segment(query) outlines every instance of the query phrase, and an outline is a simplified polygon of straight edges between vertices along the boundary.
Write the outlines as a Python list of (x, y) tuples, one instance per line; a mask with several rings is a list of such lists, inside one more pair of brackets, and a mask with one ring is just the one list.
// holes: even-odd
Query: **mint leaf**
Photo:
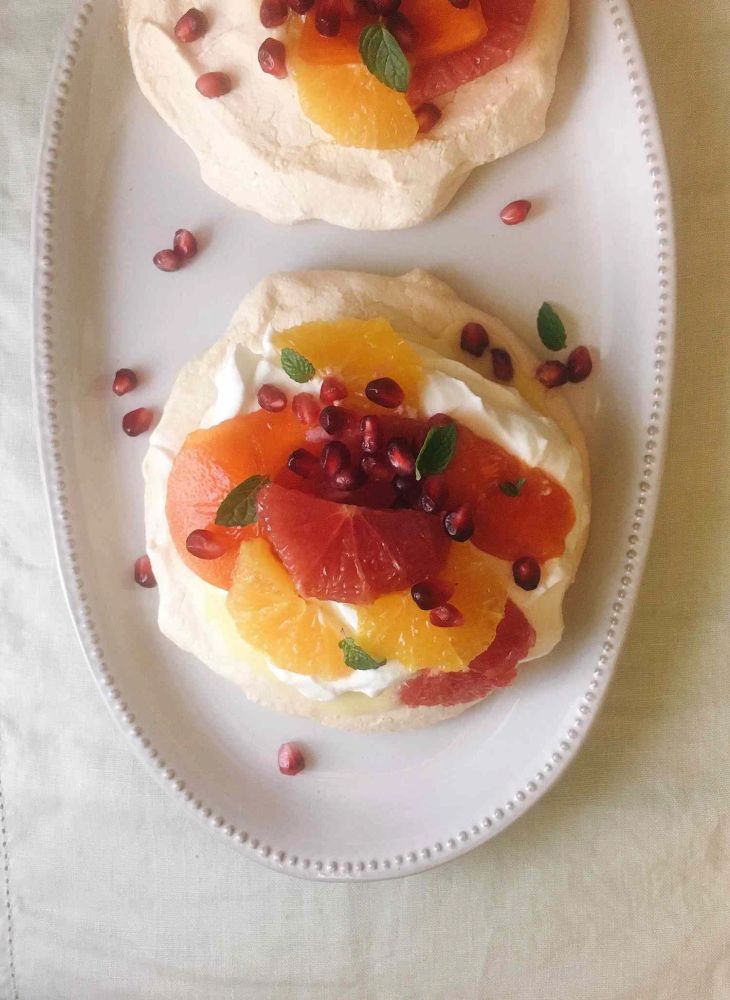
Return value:
[(363, 63), (378, 80), (391, 89), (403, 93), (407, 91), (410, 80), (410, 67), (406, 57), (394, 35), (381, 23), (367, 25), (360, 34), (359, 50)]
[(416, 478), (419, 479), (423, 476), (441, 473), (447, 468), (453, 457), (457, 440), (457, 428), (455, 423), (450, 423), (442, 426), (432, 427), (429, 431), (416, 459)]
[(311, 380), (315, 374), (315, 367), (309, 360), (291, 348), (286, 347), (281, 350), (281, 364), (284, 371), (292, 380), (298, 383), (305, 383)]
[(378, 668), (386, 663), (385, 659), (377, 660), (355, 643), (354, 639), (350, 638), (345, 638), (338, 643), (339, 647), (343, 652), (344, 663), (353, 670), (369, 670)]
[(257, 519), (257, 495), (262, 486), (270, 482), (269, 477), (262, 475), (253, 475), (245, 480), (233, 489), (225, 498), (220, 505), (216, 514), (215, 523), (222, 526), (231, 527), (243, 527), (254, 523)]
[(552, 351), (558, 351), (566, 346), (566, 333), (564, 325), (558, 314), (549, 303), (544, 302), (539, 310), (537, 318), (537, 327), (540, 338), (545, 347)]
[(521, 478), (513, 482), (511, 481), (504, 481), (499, 484), (500, 490), (506, 495), (510, 497), (515, 497), (519, 496), (525, 484), (526, 480), (525, 478)]

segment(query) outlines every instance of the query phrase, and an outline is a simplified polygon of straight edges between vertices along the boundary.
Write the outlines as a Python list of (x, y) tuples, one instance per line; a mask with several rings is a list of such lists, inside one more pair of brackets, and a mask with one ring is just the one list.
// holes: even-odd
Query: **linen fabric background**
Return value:
[(729, 198), (730, 8), (727, 0), (634, 0), (633, 7), (655, 86), (672, 171), (678, 236), (680, 285), (677, 372), (667, 471), (652, 551), (633, 625), (606, 703), (581, 754), (559, 785), (503, 836), (446, 867), (409, 879), (370, 885), (310, 884), (268, 872), (211, 837), (164, 794), (130, 753), (95, 689), (71, 626), (57, 578), (37, 462), (30, 390), (29, 215), (42, 99), (67, 0), (5, 0), (0, 7), (0, 470), (0, 775), (1, 779), (0, 996), (6, 1000), (452, 1000), (677, 1000), (730, 998), (730, 369)]

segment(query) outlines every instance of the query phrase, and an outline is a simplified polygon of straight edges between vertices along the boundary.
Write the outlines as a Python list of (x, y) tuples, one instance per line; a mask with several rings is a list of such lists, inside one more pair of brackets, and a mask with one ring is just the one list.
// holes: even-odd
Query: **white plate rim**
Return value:
[(163, 760), (150, 737), (136, 722), (135, 717), (103, 656), (77, 560), (60, 447), (53, 358), (54, 332), (52, 297), (56, 175), (69, 86), (94, 7), (109, 0), (74, 0), (54, 60), (43, 114), (32, 222), (32, 250), (33, 388), (39, 456), (52, 527), (54, 549), (65, 597), (86, 660), (110, 712), (137, 754), (165, 789), (181, 802), (194, 817), (246, 854), (270, 869), (308, 879), (331, 881), (370, 881), (416, 874), (446, 862), (491, 839), (517, 819), (561, 777), (586, 736), (604, 698), (630, 624), (650, 543), (665, 459), (673, 364), (676, 303), (676, 259), (670, 182), (655, 101), (628, 0), (596, 0), (607, 7), (624, 62), (653, 193), (656, 245), (657, 289), (652, 411), (646, 428), (644, 463), (626, 547), (624, 568), (588, 690), (579, 701), (577, 715), (539, 771), (505, 801), (488, 809), (488, 816), (434, 844), (415, 846), (411, 851), (375, 862), (363, 859), (336, 860), (296, 856), (257, 839), (229, 822), (193, 792), (177, 774), (174, 762)]

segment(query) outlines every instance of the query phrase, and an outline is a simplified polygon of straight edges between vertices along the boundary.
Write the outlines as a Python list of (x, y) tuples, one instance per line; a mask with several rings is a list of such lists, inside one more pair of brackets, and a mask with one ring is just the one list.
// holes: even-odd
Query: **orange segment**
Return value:
[[(388, 321), (382, 318), (364, 320), (347, 318), (329, 322), (311, 322), (275, 334), (272, 341), (276, 348), (291, 347), (311, 361), (320, 375), (335, 373), (345, 381), (350, 395), (344, 405), (357, 404), (358, 396), (365, 406), (364, 390), (367, 383), (376, 378), (388, 376), (395, 379), (404, 391), (406, 404), (418, 406), (422, 376), (422, 365), (416, 353), (395, 331)], [(374, 405), (367, 403), (371, 411)]]
[[(173, 463), (168, 481), (166, 507), (168, 524), (174, 544), (183, 561), (200, 577), (215, 586), (228, 589), (240, 542), (257, 534), (256, 526), (234, 529), (217, 527), (214, 522), (218, 506), (231, 489), (250, 476), (256, 474), (265, 474), (285, 482), (289, 477), (297, 479), (285, 469), (289, 453), (304, 443), (304, 427), (287, 408), (277, 414), (261, 410), (235, 417), (209, 429), (195, 431), (188, 436)], [(230, 543), (230, 550), (219, 559), (201, 560), (189, 554), (184, 543), (191, 531), (202, 528), (210, 530)]]
[(295, 58), (293, 65), (299, 100), (304, 115), (318, 125), (342, 146), (375, 149), (395, 149), (411, 146), (418, 132), (418, 123), (405, 96), (385, 86), (360, 63), (353, 65), (315, 65)]
[(420, 610), (407, 590), (382, 597), (369, 606), (359, 609), (358, 642), (374, 656), (395, 658), (412, 670), (431, 667), (449, 671), (464, 670), (474, 658), (492, 643), (505, 610), (506, 590), (489, 568), (489, 560), (476, 548), (468, 543), (453, 543), (445, 567), (438, 577), (456, 585), (451, 601), (464, 615), (464, 625), (452, 628), (441, 628), (431, 625), (428, 612)]
[(227, 600), (227, 607), (242, 638), (269, 658), (277, 666), (293, 672), (330, 680), (351, 675), (351, 669), (346, 666), (338, 643), (342, 637), (340, 621), (325, 604), (314, 600), (305, 600), (298, 595), (286, 570), (276, 558), (267, 541), (258, 538), (241, 547)]

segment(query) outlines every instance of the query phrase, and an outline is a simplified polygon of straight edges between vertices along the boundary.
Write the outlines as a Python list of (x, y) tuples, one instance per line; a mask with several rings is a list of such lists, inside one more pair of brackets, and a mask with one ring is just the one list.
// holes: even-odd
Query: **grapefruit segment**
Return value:
[(511, 600), (507, 600), (504, 613), (493, 640), (485, 651), (473, 659), (468, 668), (459, 672), (447, 672), (431, 670), (421, 670), (399, 687), (399, 696), (402, 703), (410, 707), (425, 706), (451, 706), (480, 700), (496, 688), (508, 686), (517, 676), (517, 665), (528, 653), (535, 641), (535, 632), (523, 613)]
[(297, 591), (302, 597), (366, 605), (381, 595), (406, 588), (430, 574), (437, 573), (445, 561), (449, 543), (437, 519), (418, 511), (404, 510), (374, 510), (322, 499), (272, 484), (263, 488), (259, 494), (259, 525), (289, 573)]
[(341, 638), (340, 621), (327, 607), (316, 601), (305, 601), (297, 593), (287, 571), (276, 558), (266, 540), (258, 537), (240, 548), (227, 601), (227, 607), (242, 638), (269, 658), (276, 666), (292, 672), (316, 676), (327, 681), (350, 675), (352, 671), (345, 664), (338, 643)]

